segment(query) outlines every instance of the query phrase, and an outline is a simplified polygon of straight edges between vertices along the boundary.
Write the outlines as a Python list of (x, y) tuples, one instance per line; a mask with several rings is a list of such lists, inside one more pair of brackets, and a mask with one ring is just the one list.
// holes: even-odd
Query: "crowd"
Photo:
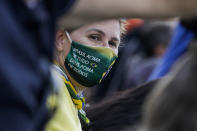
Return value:
[(141, 131), (196, 131), (196, 108), (195, 104), (197, 100), (196, 93), (196, 79), (195, 75), (197, 47), (196, 38), (197, 29), (196, 8), (197, 2), (194, 0), (176, 0), (172, 1), (162, 0), (158, 1), (154, 0), (125, 0), (119, 1), (107, 0), (59, 0), (55, 1), (35, 0), (20, 0), (16, 1), (8, 0), (1, 0), (0, 5), (0, 85), (1, 89), (0, 96), (0, 131), (38, 131), (42, 130), (51, 131)]

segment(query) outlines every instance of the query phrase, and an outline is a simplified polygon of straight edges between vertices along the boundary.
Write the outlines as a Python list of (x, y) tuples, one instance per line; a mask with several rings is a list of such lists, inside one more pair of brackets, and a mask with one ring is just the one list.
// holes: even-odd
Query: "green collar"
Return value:
[(63, 69), (59, 66), (55, 64), (54, 67), (56, 70), (62, 77), (64, 81), (64, 83), (67, 88), (67, 90), (68, 90), (73, 102), (76, 106), (78, 110), (80, 116), (85, 123), (88, 124), (90, 123), (89, 119), (86, 116), (86, 114), (84, 110), (83, 109), (84, 105), (85, 107), (85, 98), (81, 95), (79, 96), (76, 91), (74, 87), (68, 78), (66, 74)]

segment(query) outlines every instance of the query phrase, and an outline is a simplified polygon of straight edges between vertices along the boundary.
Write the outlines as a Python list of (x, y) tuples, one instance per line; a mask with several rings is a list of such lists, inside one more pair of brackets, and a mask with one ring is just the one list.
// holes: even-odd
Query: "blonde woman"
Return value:
[[(81, 93), (82, 93), (84, 89), (92, 87), (100, 83), (100, 82), (110, 69), (113, 64), (118, 56), (118, 48), (120, 44), (121, 35), (124, 30), (122, 29), (123, 22), (116, 20), (109, 20), (102, 22), (98, 22), (88, 25), (79, 28), (73, 31), (69, 34), (63, 30), (58, 30), (56, 34), (56, 38), (54, 63), (52, 71), (52, 74), (56, 81), (59, 85), (60, 94), (58, 99), (57, 108), (56, 112), (54, 116), (47, 126), (47, 130), (62, 131), (81, 131), (81, 125), (79, 117), (87, 124), (90, 122), (82, 108), (86, 102)], [(59, 81), (56, 79), (59, 78)]]

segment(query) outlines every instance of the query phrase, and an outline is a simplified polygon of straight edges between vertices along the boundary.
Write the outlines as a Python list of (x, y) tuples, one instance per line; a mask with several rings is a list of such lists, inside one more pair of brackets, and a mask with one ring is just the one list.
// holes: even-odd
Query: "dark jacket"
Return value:
[(0, 131), (30, 131), (35, 130), (37, 131), (42, 129), (48, 117), (48, 112), (46, 106), (46, 98), (50, 92), (49, 87), (49, 66), (52, 59), (52, 54), (55, 30), (55, 22), (57, 18), (62, 12), (67, 11), (74, 1), (75, 0), (29, 0), (28, 5), (24, 1), (26, 0), (1, 0), (0, 3), (0, 90)]

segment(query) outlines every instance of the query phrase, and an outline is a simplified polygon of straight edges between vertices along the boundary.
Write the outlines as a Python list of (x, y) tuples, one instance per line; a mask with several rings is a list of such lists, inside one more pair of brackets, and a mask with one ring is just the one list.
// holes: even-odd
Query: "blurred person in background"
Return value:
[(197, 58), (196, 45), (196, 41), (194, 41), (190, 51), (185, 55), (181, 58), (181, 60), (173, 67), (173, 71), (165, 79), (160, 81), (155, 88), (149, 95), (146, 102), (144, 109), (143, 119), (138, 131), (196, 131), (197, 129), (196, 123), (197, 119), (196, 111), (197, 109), (196, 103), (197, 101), (197, 94), (196, 96), (197, 88), (196, 89), (197, 82), (197, 69), (196, 56)]
[(141, 120), (142, 114), (142, 108), (145, 100), (148, 94), (154, 89), (154, 85), (156, 84), (158, 80), (155, 80), (148, 82), (141, 85), (135, 88), (131, 88), (121, 91), (114, 92), (113, 95), (108, 96), (103, 99), (103, 100), (96, 103), (91, 104), (90, 106), (86, 108), (86, 112), (90, 119), (91, 119), (91, 123), (88, 125), (82, 124), (83, 130), (84, 131), (134, 131), (134, 129), (136, 129), (138, 124)]
[(52, 70), (54, 79), (60, 78), (59, 84), (60, 94), (59, 99), (57, 99), (57, 109), (55, 114), (53, 118), (49, 122), (46, 127), (47, 131), (61, 130), (78, 131), (82, 130), (81, 127), (80, 121), (78, 117), (78, 112), (80, 117), (84, 122), (84, 123), (89, 124), (89, 120), (86, 116), (83, 108), (85, 105), (85, 99), (83, 96), (82, 92), (87, 88), (93, 87), (98, 84), (108, 72), (117, 58), (121, 35), (124, 31), (124, 24), (122, 20), (111, 20), (107, 21), (99, 22), (83, 26), (71, 32), (70, 35), (66, 32), (62, 30), (58, 30), (56, 34), (56, 38), (54, 64)]
[(172, 33), (172, 27), (168, 24), (159, 24), (159, 21), (158, 24), (154, 23), (150, 23), (146, 25), (145, 24), (143, 28), (142, 26), (141, 37), (141, 44), (143, 45), (142, 47), (144, 50), (145, 54), (140, 56), (138, 54), (131, 59), (129, 60), (132, 60), (128, 63), (130, 66), (128, 76), (126, 87), (134, 87), (143, 83), (147, 80), (152, 72), (152, 71), (158, 63), (165, 52), (171, 39)]
[(194, 16), (194, 18), (186, 19), (180, 19), (177, 25), (173, 34), (172, 39), (166, 52), (162, 58), (159, 63), (153, 71), (148, 80), (152, 80), (157, 79), (166, 75), (169, 73), (173, 65), (188, 51), (188, 48), (190, 44), (196, 36), (197, 32), (197, 20)]
[(45, 123), (49, 119), (52, 112), (47, 108), (46, 103), (47, 96), (51, 92), (50, 75), (49, 70), (52, 60), (55, 29), (55, 22), (60, 15), (69, 10), (69, 9), (73, 4), (75, 0), (60, 0), (54, 1), (32, 0), (1, 0), (0, 3), (0, 59), (0, 85), (1, 89), (0, 96), (0, 131), (35, 131), (43, 130)]

